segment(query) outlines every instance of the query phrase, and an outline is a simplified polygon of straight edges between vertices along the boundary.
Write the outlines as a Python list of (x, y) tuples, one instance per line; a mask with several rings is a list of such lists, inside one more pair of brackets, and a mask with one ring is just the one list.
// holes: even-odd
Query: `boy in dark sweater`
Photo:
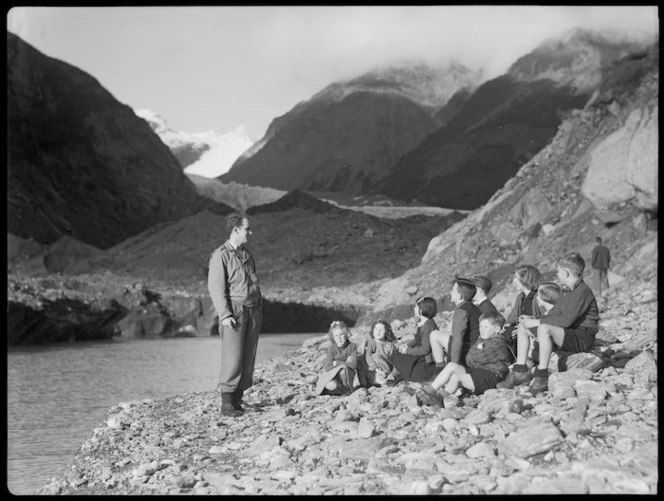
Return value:
[(431, 351), (435, 361), (440, 368), (442, 362), (453, 362), (460, 365), (465, 365), (466, 355), (479, 336), (479, 318), (481, 314), (480, 309), (471, 302), (476, 292), (476, 287), (471, 280), (457, 277), (453, 282), (451, 293), (451, 299), (456, 305), (453, 315), (450, 334), (436, 329), (430, 333)]
[[(592, 291), (582, 278), (586, 263), (578, 253), (572, 252), (560, 258), (557, 268), (557, 276), (563, 287), (563, 294), (551, 310), (539, 318), (524, 315), (520, 320), (520, 325), (528, 329), (537, 328), (537, 337), (539, 344), (539, 363), (530, 385), (530, 391), (533, 395), (548, 390), (548, 367), (550, 356), (555, 344), (557, 349), (573, 353), (588, 352), (594, 346), (595, 336), (598, 331), (599, 313), (596, 299)], [(513, 367), (513, 376), (517, 379), (522, 379), (522, 385), (529, 379), (528, 372), (524, 371), (526, 355), (519, 352), (517, 362)]]
[(500, 333), (505, 321), (504, 317), (496, 312), (481, 315), (479, 321), (480, 336), (470, 349), (466, 358), (467, 367), (450, 362), (430, 385), (424, 385), (417, 394), (426, 403), (443, 407), (443, 396), (454, 393), (460, 385), (477, 395), (482, 395), (487, 389), (496, 388), (498, 383), (506, 377), (509, 372), (510, 354), (505, 341)]

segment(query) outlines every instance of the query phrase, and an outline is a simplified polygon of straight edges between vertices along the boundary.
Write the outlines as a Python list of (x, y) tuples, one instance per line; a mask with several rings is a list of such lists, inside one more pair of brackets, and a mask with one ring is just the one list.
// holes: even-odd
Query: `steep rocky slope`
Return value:
[[(494, 282), (495, 299), (505, 308), (515, 292), (510, 289), (503, 291), (517, 265), (523, 263), (535, 264), (550, 277), (555, 273), (555, 260), (564, 253), (577, 250), (588, 261), (596, 236), (601, 236), (612, 252), (613, 272), (626, 279), (653, 285), (657, 274), (658, 142), (643, 140), (656, 134), (658, 123), (659, 52), (655, 49), (641, 57), (623, 59), (610, 68), (610, 87), (604, 85), (586, 109), (572, 112), (561, 124), (553, 141), (539, 152), (497, 191), (485, 205), (431, 241), (421, 264), (392, 281), (380, 285), (372, 317), (410, 314), (411, 295), (405, 291), (409, 288), (437, 297), (448, 296), (450, 281), (455, 273), (467, 276), (481, 274), (489, 276)], [(590, 274), (588, 262), (586, 276)]]
[(103, 250), (160, 222), (176, 220), (207, 208), (221, 214), (229, 212), (229, 207), (199, 196), (170, 151), (144, 121), (136, 116), (131, 108), (120, 103), (91, 76), (71, 65), (46, 56), (8, 31), (7, 36), (8, 49), (7, 190), (8, 231), (18, 236), (27, 237), (46, 244), (68, 235)]
[(475, 88), (480, 77), (456, 63), (441, 69), (420, 64), (387, 68), (373, 71), (348, 82), (332, 84), (305, 102), (299, 104), (285, 115), (274, 120), (264, 137), (237, 161), (228, 173), (219, 178), (225, 182), (231, 181), (286, 190), (301, 189), (344, 192), (356, 194), (365, 192), (388, 174), (400, 156), (416, 146), (438, 126), (435, 112), (447, 102), (454, 93), (463, 88)]
[(427, 204), (460, 209), (474, 209), (482, 205), (523, 165), (552, 140), (567, 110), (582, 108), (607, 77), (613, 62), (632, 52), (643, 51), (643, 45), (623, 41), (615, 42), (599, 34), (577, 30), (558, 39), (546, 41), (533, 51), (516, 61), (504, 75), (483, 84), (467, 99), (453, 117), (442, 127), (428, 137), (417, 147), (400, 158), (390, 175), (375, 186), (374, 191), (408, 201), (416, 197)]

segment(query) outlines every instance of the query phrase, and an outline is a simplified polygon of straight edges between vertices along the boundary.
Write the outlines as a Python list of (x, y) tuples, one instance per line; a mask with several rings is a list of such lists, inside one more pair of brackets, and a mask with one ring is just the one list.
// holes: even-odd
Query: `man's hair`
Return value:
[(385, 328), (385, 335), (384, 339), (387, 341), (396, 342), (396, 337), (394, 334), (390, 324), (384, 320), (378, 320), (371, 325), (370, 333), (370, 337), (374, 339), (374, 329), (378, 324), (382, 324)]
[(428, 297), (419, 297), (416, 301), (419, 311), (421, 315), (427, 318), (432, 318), (436, 316), (437, 312), (437, 305), (435, 299)]
[(244, 211), (237, 211), (228, 215), (226, 219), (226, 229), (229, 236), (232, 232), (235, 227), (241, 227), (244, 219), (250, 219)]
[(497, 312), (488, 312), (480, 315), (479, 320), (480, 322), (484, 320), (488, 321), (492, 325), (499, 328), (502, 328), (506, 321), (503, 315)]
[(541, 275), (539, 271), (536, 267), (531, 265), (525, 264), (526, 265), (521, 265), (516, 269), (515, 273), (523, 284), (523, 285), (531, 290), (536, 290), (539, 284), (541, 279)]
[(477, 290), (477, 288), (474, 283), (470, 280), (465, 278), (455, 278), (452, 284), (456, 284), (461, 296), (464, 301), (471, 301), (475, 294)]
[(558, 264), (560, 267), (567, 270), (572, 274), (578, 277), (582, 276), (583, 272), (585, 268), (585, 262), (579, 253), (575, 252), (570, 252), (559, 259)]
[(596, 242), (601, 243), (602, 243), (602, 238), (598, 236), (597, 238), (596, 236)]
[(555, 283), (551, 282), (547, 282), (540, 285), (537, 293), (539, 298), (543, 301), (550, 304), (556, 304), (559, 299), (561, 293), (561, 289), (559, 285)]

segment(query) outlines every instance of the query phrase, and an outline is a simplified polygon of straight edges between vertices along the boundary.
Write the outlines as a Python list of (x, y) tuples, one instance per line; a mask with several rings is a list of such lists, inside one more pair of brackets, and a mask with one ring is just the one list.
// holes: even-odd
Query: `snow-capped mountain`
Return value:
[(192, 133), (172, 129), (161, 115), (147, 109), (134, 109), (136, 115), (146, 120), (152, 129), (169, 148), (186, 172), (210, 178), (215, 178), (227, 172), (238, 157), (253, 145), (254, 141), (249, 136), (243, 124), (235, 130), (225, 134), (219, 133), (216, 129), (211, 131)]
[(243, 125), (241, 125), (235, 130), (219, 137), (216, 144), (211, 144), (211, 148), (203, 153), (197, 161), (189, 165), (185, 169), (185, 173), (190, 174), (194, 174), (210, 178), (215, 178), (227, 172), (238, 158), (254, 144)]

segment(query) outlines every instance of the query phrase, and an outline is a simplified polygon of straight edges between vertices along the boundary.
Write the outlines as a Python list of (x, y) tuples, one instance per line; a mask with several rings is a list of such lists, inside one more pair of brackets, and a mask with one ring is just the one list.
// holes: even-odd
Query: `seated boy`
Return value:
[[(512, 372), (504, 381), (498, 383), (497, 388), (512, 388), (517, 385), (523, 384), (528, 382), (533, 378), (528, 369), (533, 366), (532, 356), (534, 345), (536, 344), (537, 328), (535, 327), (528, 329), (520, 322), (517, 326), (517, 350), (522, 356), (518, 356)], [(520, 319), (533, 318), (538, 318), (545, 313), (549, 312), (558, 301), (561, 294), (561, 288), (555, 283), (548, 282), (541, 284), (538, 288), (535, 297), (539, 314), (537, 316), (529, 315), (521, 315)]]
[(443, 369), (445, 363), (453, 362), (460, 365), (465, 365), (465, 358), (469, 349), (479, 337), (479, 318), (481, 314), (479, 308), (471, 302), (476, 292), (476, 286), (469, 280), (462, 278), (456, 278), (453, 282), (451, 293), (451, 299), (456, 305), (453, 315), (450, 334), (437, 329), (430, 332), (431, 351), (437, 368)]
[(472, 300), (474, 304), (478, 306), (482, 314), (493, 313), (499, 313), (487, 296), (492, 286), (492, 282), (487, 277), (478, 275), (473, 277), (472, 281), (477, 288), (475, 295)]
[(474, 393), (480, 395), (488, 389), (495, 388), (498, 383), (508, 375), (509, 371), (510, 354), (506, 343), (501, 334), (501, 330), (505, 322), (504, 316), (496, 312), (482, 314), (479, 319), (479, 328), (480, 336), (468, 352), (466, 359), (467, 367), (453, 362), (448, 364), (430, 385), (425, 385), (418, 394), (424, 402), (443, 407), (442, 395), (437, 391), (444, 387), (443, 395), (448, 395), (455, 392), (460, 385)]
[[(592, 291), (584, 281), (582, 277), (585, 266), (585, 261), (578, 253), (572, 252), (560, 258), (557, 268), (557, 277), (562, 284), (564, 293), (554, 307), (546, 314), (538, 318), (524, 318), (521, 322), (526, 329), (536, 327), (540, 353), (538, 367), (530, 384), (530, 392), (534, 395), (548, 390), (548, 369), (549, 359), (555, 345), (560, 350), (574, 353), (587, 352), (591, 350), (595, 342), (595, 336), (598, 330), (599, 315), (597, 301)], [(518, 352), (519, 364), (525, 362)], [(515, 375), (517, 364), (512, 369)]]

